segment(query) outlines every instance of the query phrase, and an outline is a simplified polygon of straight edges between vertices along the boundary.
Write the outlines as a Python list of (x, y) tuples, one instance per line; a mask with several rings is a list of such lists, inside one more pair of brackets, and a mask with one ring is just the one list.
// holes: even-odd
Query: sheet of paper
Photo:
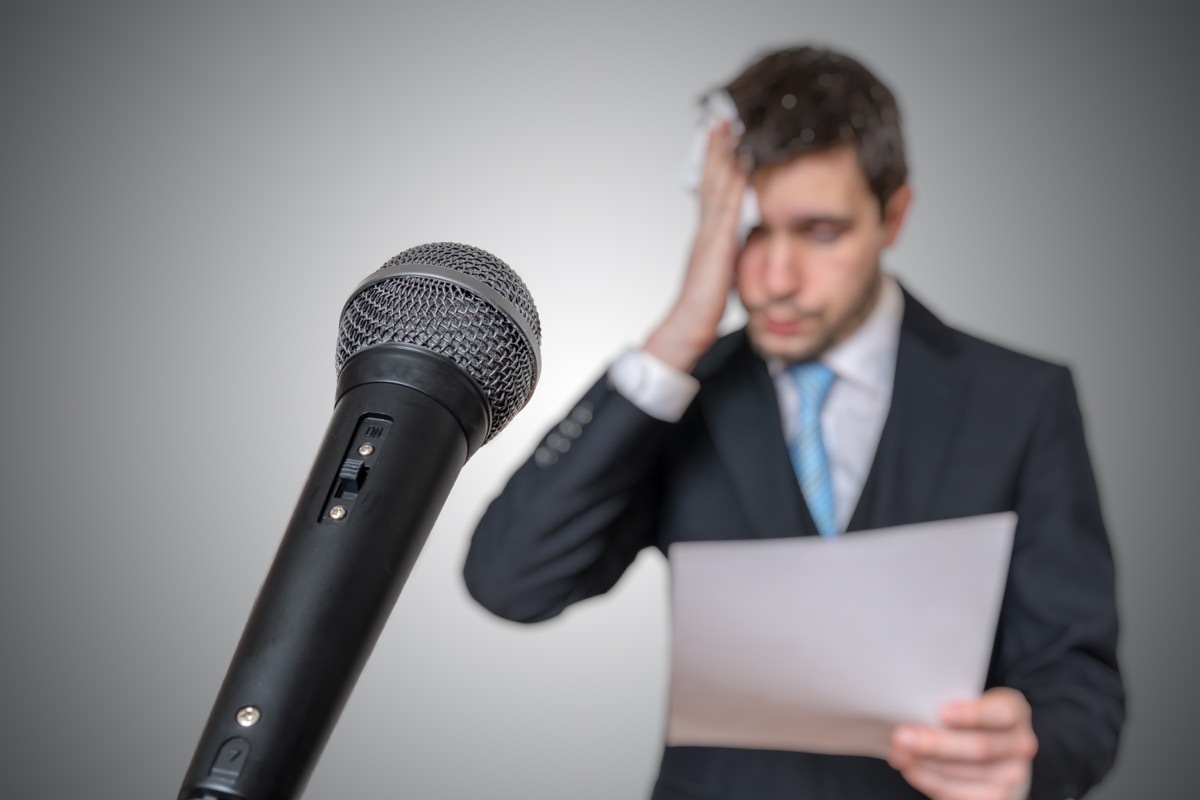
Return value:
[(947, 701), (976, 697), (983, 689), (1010, 557), (1017, 515), (1005, 513), (855, 533), (827, 540), (818, 537), (677, 543), (670, 546), (672, 643), (667, 743), (885, 756), (892, 727), (901, 722), (937, 724), (938, 709)]

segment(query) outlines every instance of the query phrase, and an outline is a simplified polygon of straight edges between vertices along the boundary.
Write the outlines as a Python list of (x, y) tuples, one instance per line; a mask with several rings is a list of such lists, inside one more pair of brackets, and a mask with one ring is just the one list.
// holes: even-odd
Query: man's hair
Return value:
[(898, 106), (890, 89), (856, 59), (828, 49), (807, 46), (784, 49), (762, 56), (725, 87), (745, 127), (737, 151), (751, 170), (807, 153), (825, 151), (844, 145), (854, 146), (860, 166), (882, 209), (894, 191), (907, 182), (907, 167)]

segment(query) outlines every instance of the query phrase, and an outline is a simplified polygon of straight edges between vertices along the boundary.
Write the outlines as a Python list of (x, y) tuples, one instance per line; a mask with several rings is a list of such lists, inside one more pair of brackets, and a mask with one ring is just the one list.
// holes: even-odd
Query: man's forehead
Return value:
[(830, 205), (843, 206), (871, 196), (867, 179), (858, 162), (856, 153), (852, 147), (841, 147), (833, 149), (796, 156), (787, 161), (769, 164), (755, 171), (750, 177), (761, 205), (767, 206), (788, 207), (789, 213), (796, 213), (797, 209), (789, 207), (816, 204), (826, 211)]

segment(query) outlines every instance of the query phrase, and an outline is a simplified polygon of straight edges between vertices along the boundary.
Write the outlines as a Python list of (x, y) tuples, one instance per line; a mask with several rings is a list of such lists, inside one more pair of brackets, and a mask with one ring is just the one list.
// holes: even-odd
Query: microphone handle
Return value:
[[(447, 359), (399, 346), (384, 346), (363, 351), (345, 364), (339, 380), (339, 397), (313, 467), (244, 630), (181, 789), (179, 799), (291, 800), (301, 793), (460, 470), (486, 432), (487, 406), (475, 383)], [(442, 403), (414, 386), (434, 387)]]

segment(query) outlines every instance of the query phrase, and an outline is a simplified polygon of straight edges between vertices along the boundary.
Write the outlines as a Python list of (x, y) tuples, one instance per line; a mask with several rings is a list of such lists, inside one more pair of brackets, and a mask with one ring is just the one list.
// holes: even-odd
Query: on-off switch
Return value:
[(339, 471), (337, 485), (334, 492), (334, 498), (352, 500), (356, 498), (365, 481), (367, 473), (365, 462), (359, 459), (347, 458), (343, 463)]
[[(393, 423), (390, 418), (374, 415), (362, 417), (351, 434), (347, 437), (341, 462), (336, 464), (337, 472), (329, 477), (328, 490), (320, 515), (320, 522), (329, 524), (333, 530), (351, 523), (356, 503), (381, 452), (387, 447), (387, 436)], [(335, 464), (329, 463), (325, 469), (331, 469)]]

